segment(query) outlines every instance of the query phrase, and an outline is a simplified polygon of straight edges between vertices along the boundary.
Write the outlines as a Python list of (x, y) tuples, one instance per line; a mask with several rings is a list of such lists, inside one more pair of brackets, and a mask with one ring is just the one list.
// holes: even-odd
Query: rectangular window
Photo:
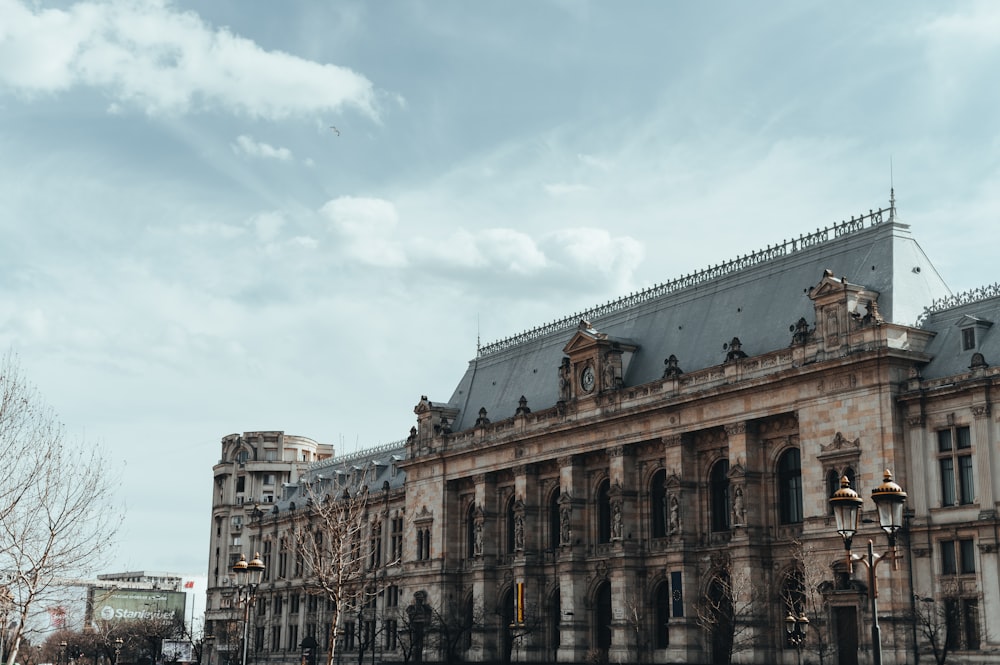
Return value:
[(354, 620), (345, 621), (344, 628), (344, 646), (346, 650), (355, 650), (356, 634), (356, 625)]
[(969, 426), (963, 426), (938, 431), (938, 448), (942, 506), (967, 505), (972, 504), (975, 499), (971, 433)]
[(290, 607), (289, 612), (292, 614), (296, 614), (299, 612), (300, 604), (300, 594), (294, 594), (290, 596)]
[(389, 651), (395, 651), (397, 648), (397, 621), (393, 619), (384, 621), (384, 648)]
[(955, 550), (955, 541), (951, 540), (941, 541), (940, 550), (941, 548), (941, 558), (942, 566), (941, 570), (943, 575), (955, 575), (957, 572), (957, 566)]
[(274, 597), (273, 602), (273, 612), (276, 617), (281, 617), (283, 610), (283, 597), (279, 595)]
[(259, 652), (263, 650), (264, 646), (264, 638), (265, 630), (263, 626), (259, 626), (255, 628), (254, 639), (254, 651)]
[(971, 539), (963, 539), (959, 541), (959, 559), (960, 567), (959, 569), (962, 574), (974, 574), (976, 569), (975, 564), (975, 552), (974, 541)]
[(976, 337), (974, 328), (971, 327), (962, 329), (962, 346), (965, 351), (974, 349), (976, 345)]
[(390, 585), (387, 590), (386, 597), (386, 606), (390, 608), (394, 608), (398, 607), (399, 587), (395, 585)]
[(941, 569), (942, 575), (955, 575), (959, 574), (968, 575), (975, 574), (976, 569), (975, 560), (975, 549), (974, 540), (970, 538), (958, 540), (945, 540), (940, 543), (942, 565)]
[(298, 625), (293, 624), (289, 626), (288, 637), (288, 650), (297, 650), (299, 646), (298, 633)]
[(275, 625), (271, 627), (271, 651), (279, 651), (281, 647), (281, 629), (280, 625)]

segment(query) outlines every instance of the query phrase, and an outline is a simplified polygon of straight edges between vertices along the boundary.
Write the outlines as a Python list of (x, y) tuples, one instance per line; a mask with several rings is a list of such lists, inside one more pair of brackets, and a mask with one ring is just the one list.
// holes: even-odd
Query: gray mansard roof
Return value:
[[(925, 379), (938, 379), (968, 372), (973, 364), (973, 354), (981, 354), (986, 365), (994, 366), (1000, 363), (1000, 328), (995, 324), (1000, 323), (1000, 284), (993, 285), (943, 299), (933, 304), (922, 323), (923, 328), (934, 331), (936, 335), (926, 350), (933, 358), (920, 372)], [(972, 347), (967, 349), (963, 339), (963, 330), (971, 329)]]
[(481, 407), (492, 421), (513, 416), (522, 394), (533, 411), (553, 407), (558, 399), (558, 370), (565, 347), (582, 319), (587, 319), (598, 332), (639, 345), (623, 374), (624, 385), (638, 385), (662, 378), (665, 359), (674, 354), (685, 372), (717, 365), (725, 360), (723, 344), (738, 336), (744, 352), (751, 356), (787, 347), (791, 341), (790, 327), (801, 318), (814, 325), (814, 309), (807, 292), (820, 281), (826, 268), (848, 281), (879, 292), (879, 310), (886, 321), (913, 326), (932, 301), (950, 296), (950, 291), (911, 234), (908, 226), (897, 221), (892, 208), (854, 219), (626, 297), (546, 326), (482, 347), (448, 402), (460, 411), (451, 428), (456, 432), (472, 427)]

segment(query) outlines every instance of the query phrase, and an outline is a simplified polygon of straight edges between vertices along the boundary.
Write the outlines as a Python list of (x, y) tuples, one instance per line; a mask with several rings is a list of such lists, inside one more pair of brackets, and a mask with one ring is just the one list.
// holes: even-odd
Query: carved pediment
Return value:
[(844, 436), (841, 432), (837, 432), (830, 444), (820, 445), (820, 452), (817, 456), (818, 459), (825, 461), (841, 458), (856, 458), (860, 455), (861, 449), (860, 438), (855, 438), (853, 441)]
[(619, 389), (623, 385), (629, 362), (638, 346), (630, 340), (613, 338), (595, 329), (589, 322), (582, 320), (577, 330), (563, 349), (566, 356), (559, 368), (559, 386), (560, 402)]

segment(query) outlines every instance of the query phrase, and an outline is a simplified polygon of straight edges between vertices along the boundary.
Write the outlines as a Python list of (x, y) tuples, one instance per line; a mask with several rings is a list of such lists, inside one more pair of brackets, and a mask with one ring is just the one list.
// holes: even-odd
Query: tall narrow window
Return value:
[(476, 529), (475, 518), (475, 502), (470, 502), (466, 517), (466, 559), (473, 559), (475, 555)]
[(560, 543), (560, 518), (559, 489), (557, 488), (550, 493), (548, 504), (548, 544), (550, 549), (556, 549)]
[(730, 491), (728, 474), (729, 470), (728, 460), (720, 460), (711, 468), (710, 477), (711, 529), (715, 532), (726, 531), (730, 529)]
[(598, 543), (610, 543), (611, 530), (610, 483), (608, 479), (604, 479), (598, 487), (596, 499), (597, 506), (597, 529)]
[(778, 460), (778, 491), (780, 520), (781, 524), (797, 524), (803, 521), (802, 487), (801, 480), (800, 451), (796, 448), (789, 448)]
[(505, 539), (506, 553), (511, 554), (515, 554), (515, 502), (513, 496), (507, 501), (505, 514), (506, 520)]
[(658, 583), (654, 592), (655, 609), (654, 616), (654, 642), (655, 648), (665, 648), (669, 646), (669, 625), (670, 599), (669, 587), (666, 581)]
[(650, 508), (649, 512), (651, 521), (650, 530), (653, 538), (661, 538), (666, 536), (667, 532), (666, 484), (666, 470), (660, 469), (653, 476), (650, 486)]
[(941, 487), (941, 496), (942, 506), (967, 505), (974, 502), (974, 489), (971, 434), (968, 425), (938, 431), (938, 456)]

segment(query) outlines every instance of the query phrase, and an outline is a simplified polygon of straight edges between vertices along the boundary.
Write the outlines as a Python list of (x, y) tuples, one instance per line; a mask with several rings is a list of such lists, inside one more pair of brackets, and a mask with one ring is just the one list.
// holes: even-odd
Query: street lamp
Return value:
[(903, 505), (907, 497), (906, 492), (892, 480), (892, 473), (886, 468), (882, 484), (872, 490), (872, 498), (877, 508), (881, 527), (888, 534), (889, 550), (881, 554), (875, 554), (873, 542), (869, 539), (866, 556), (851, 553), (851, 541), (858, 529), (860, 510), (863, 502), (859, 495), (850, 487), (850, 482), (846, 476), (842, 477), (840, 489), (836, 491), (829, 501), (834, 513), (837, 530), (844, 540), (849, 572), (853, 572), (853, 562), (860, 562), (867, 567), (870, 602), (872, 617), (872, 633), (873, 665), (882, 665), (882, 656), (876, 600), (877, 596), (877, 585), (876, 568), (879, 562), (885, 559), (892, 560), (894, 569), (898, 569), (898, 561), (895, 548), (897, 532), (902, 528), (903, 516)]
[(61, 662), (68, 664), (68, 646), (66, 641), (60, 641), (60, 654)]
[(261, 560), (259, 553), (255, 553), (254, 557), (249, 563), (241, 553), (240, 559), (233, 565), (232, 570), (235, 575), (237, 603), (244, 605), (243, 645), (242, 643), (241, 665), (246, 665), (248, 648), (248, 629), (250, 614), (250, 609), (254, 602), (257, 588), (262, 578), (265, 566)]
[(809, 620), (803, 612), (798, 618), (790, 611), (785, 619), (786, 633), (788, 643), (796, 649), (799, 663), (801, 660), (801, 650), (807, 634), (806, 630), (809, 624)]
[(124, 641), (120, 636), (114, 640), (114, 665), (118, 665), (119, 658), (124, 642)]

